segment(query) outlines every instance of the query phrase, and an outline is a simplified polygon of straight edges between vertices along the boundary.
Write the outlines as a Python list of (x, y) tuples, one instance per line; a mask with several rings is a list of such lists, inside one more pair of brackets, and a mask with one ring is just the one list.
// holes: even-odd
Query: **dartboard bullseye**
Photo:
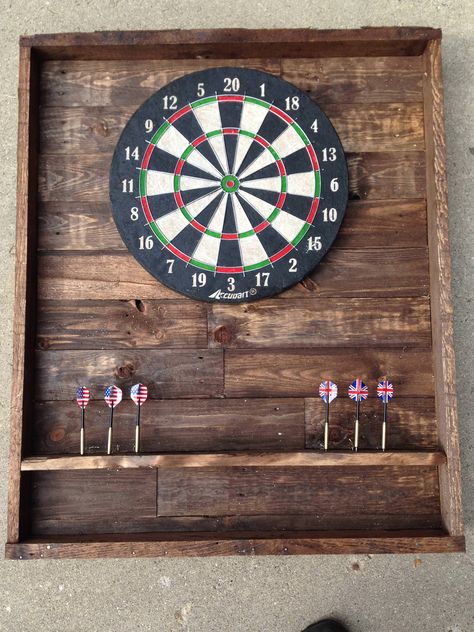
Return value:
[(270, 74), (255, 70), (235, 68), (216, 68), (190, 74), (165, 86), (144, 103), (130, 119), (117, 144), (111, 167), (110, 194), (115, 222), (126, 245), (138, 261), (162, 283), (195, 299), (226, 302), (251, 301), (276, 294), (304, 278), (320, 261), (334, 240), (344, 216), (348, 197), (347, 169), (343, 148), (328, 118), (310, 98), (292, 85)]

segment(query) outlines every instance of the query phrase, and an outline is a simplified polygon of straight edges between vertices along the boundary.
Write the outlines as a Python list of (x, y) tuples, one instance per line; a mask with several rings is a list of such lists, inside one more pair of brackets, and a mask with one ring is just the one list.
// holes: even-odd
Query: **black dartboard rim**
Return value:
[[(277, 294), (302, 280), (317, 266), (334, 242), (345, 214), (348, 197), (347, 166), (341, 141), (327, 116), (307, 95), (291, 84), (266, 72), (246, 68), (220, 67), (195, 72), (170, 82), (141, 105), (128, 121), (115, 148), (110, 173), (110, 196), (114, 221), (127, 248), (146, 270), (167, 287), (198, 300), (236, 303), (256, 300)], [(239, 148), (248, 146), (250, 151), (260, 152), (252, 163), (246, 154), (234, 174), (230, 166), (231, 159), (236, 166)], [(204, 183), (204, 165), (208, 178), (214, 178), (212, 189), (184, 189)], [(216, 112), (220, 114), (220, 129), (211, 129)], [(224, 230), (230, 214), (235, 218), (230, 230)], [(212, 211), (209, 222), (200, 221), (202, 216)], [(266, 163), (264, 167), (252, 173), (253, 165)], [(205, 261), (193, 254), (201, 251), (208, 257)], [(207, 87), (204, 96), (195, 95), (203, 86)], [(217, 219), (223, 222), (220, 232), (215, 230)], [(265, 181), (271, 190), (257, 189)], [(296, 102), (300, 106), (296, 112), (290, 108)], [(208, 198), (208, 206), (196, 214)], [(236, 137), (232, 156), (231, 137)], [(235, 123), (239, 107), (241, 120)], [(297, 172), (304, 163), (305, 172)], [(259, 173), (270, 177), (258, 178)]]

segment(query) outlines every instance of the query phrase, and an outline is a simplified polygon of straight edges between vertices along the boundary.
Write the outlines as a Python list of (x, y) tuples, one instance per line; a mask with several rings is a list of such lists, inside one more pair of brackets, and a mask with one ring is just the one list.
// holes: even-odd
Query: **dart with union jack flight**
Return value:
[(354, 435), (354, 443), (353, 450), (357, 452), (358, 451), (359, 435), (359, 416), (360, 402), (367, 399), (368, 395), (368, 388), (364, 382), (360, 378), (356, 378), (350, 385), (348, 389), (348, 394), (351, 399), (356, 402), (356, 413)]
[(104, 396), (105, 401), (110, 410), (108, 433), (107, 450), (107, 454), (110, 455), (112, 450), (112, 443), (113, 421), (113, 415), (115, 407), (122, 401), (122, 390), (115, 385), (110, 385), (105, 389)]
[(394, 390), (393, 385), (389, 380), (383, 379), (378, 382), (377, 388), (377, 395), (383, 403), (383, 414), (382, 437), (382, 451), (385, 451), (386, 445), (386, 435), (387, 413), (388, 403), (392, 398), (394, 394)]
[(337, 396), (338, 391), (337, 386), (335, 383), (329, 380), (326, 380), (321, 383), (319, 387), (319, 394), (322, 399), (325, 403), (325, 410), (324, 443), (324, 450), (327, 451), (328, 449), (329, 427), (329, 408), (330, 404)]
[(85, 430), (85, 409), (88, 404), (90, 400), (90, 392), (88, 388), (83, 386), (77, 388), (76, 393), (76, 401), (81, 410), (81, 418), (80, 441), (80, 454), (84, 456)]
[(132, 386), (130, 394), (133, 401), (137, 406), (137, 411), (135, 431), (135, 451), (137, 454), (140, 450), (140, 419), (141, 407), (148, 397), (148, 388), (143, 384), (139, 383)]

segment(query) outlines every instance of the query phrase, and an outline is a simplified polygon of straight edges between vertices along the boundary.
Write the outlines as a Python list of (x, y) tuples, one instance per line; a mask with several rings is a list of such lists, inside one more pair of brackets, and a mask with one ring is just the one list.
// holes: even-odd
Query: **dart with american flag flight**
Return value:
[(113, 420), (113, 413), (115, 408), (122, 400), (122, 390), (115, 385), (110, 385), (105, 389), (104, 396), (105, 401), (107, 405), (110, 409), (109, 424), (108, 433), (107, 450), (107, 454), (110, 455), (112, 450), (112, 442)]
[(367, 399), (368, 395), (368, 388), (360, 378), (356, 378), (350, 385), (348, 389), (348, 394), (350, 398), (356, 402), (356, 413), (354, 435), (354, 443), (353, 450), (357, 452), (358, 451), (359, 433), (359, 414), (360, 402)]
[(76, 393), (76, 401), (81, 410), (81, 418), (80, 441), (80, 454), (84, 455), (85, 429), (85, 408), (88, 404), (90, 399), (90, 392), (88, 388), (83, 386), (77, 388)]
[(386, 445), (386, 433), (387, 413), (388, 403), (392, 398), (394, 394), (394, 390), (393, 385), (389, 380), (385, 379), (381, 379), (377, 386), (377, 395), (383, 403), (383, 414), (382, 437), (382, 451), (385, 451)]
[(138, 453), (140, 448), (140, 419), (141, 407), (148, 397), (148, 388), (143, 384), (139, 383), (132, 386), (130, 394), (133, 401), (137, 406), (137, 411), (135, 433), (135, 452)]
[(331, 381), (327, 380), (321, 383), (319, 387), (319, 394), (322, 399), (326, 405), (325, 423), (324, 430), (324, 450), (327, 451), (328, 449), (329, 423), (329, 406), (332, 401), (337, 397), (338, 390), (336, 384)]

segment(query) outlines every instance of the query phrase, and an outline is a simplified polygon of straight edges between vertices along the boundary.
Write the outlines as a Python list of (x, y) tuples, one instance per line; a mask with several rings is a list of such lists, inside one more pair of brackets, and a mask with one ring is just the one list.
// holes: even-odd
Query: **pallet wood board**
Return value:
[[(463, 548), (453, 350), (439, 31), (433, 29), (395, 28), (346, 31), (276, 30), (176, 31), (38, 36), (21, 39), (20, 111), (16, 295), (11, 458), (7, 558), (294, 553), (452, 551)], [(308, 278), (274, 298), (249, 304), (224, 305), (195, 302), (158, 283), (127, 251), (112, 220), (107, 181), (113, 150), (123, 126), (143, 101), (169, 82), (188, 73), (218, 66), (255, 68), (281, 77), (304, 91), (324, 109), (340, 136), (349, 166), (349, 205), (335, 245)], [(354, 407), (343, 391), (358, 374), (369, 384), (369, 399), (361, 405), (360, 453), (352, 454)], [(382, 406), (375, 396), (375, 381), (387, 374), (396, 387), (387, 430), (389, 453), (379, 453)], [(149, 385), (149, 399), (143, 410), (142, 431), (143, 461), (133, 456), (135, 407), (128, 399), (129, 386), (139, 381)], [(117, 383), (127, 396), (115, 415), (113, 456), (105, 457), (108, 410), (101, 399), (105, 385)], [(322, 379), (334, 379), (342, 391), (331, 409), (330, 452), (323, 453), (324, 409), (316, 389)], [(92, 399), (86, 413), (86, 462), (79, 459), (79, 411), (72, 399), (79, 383), (90, 386)]]

